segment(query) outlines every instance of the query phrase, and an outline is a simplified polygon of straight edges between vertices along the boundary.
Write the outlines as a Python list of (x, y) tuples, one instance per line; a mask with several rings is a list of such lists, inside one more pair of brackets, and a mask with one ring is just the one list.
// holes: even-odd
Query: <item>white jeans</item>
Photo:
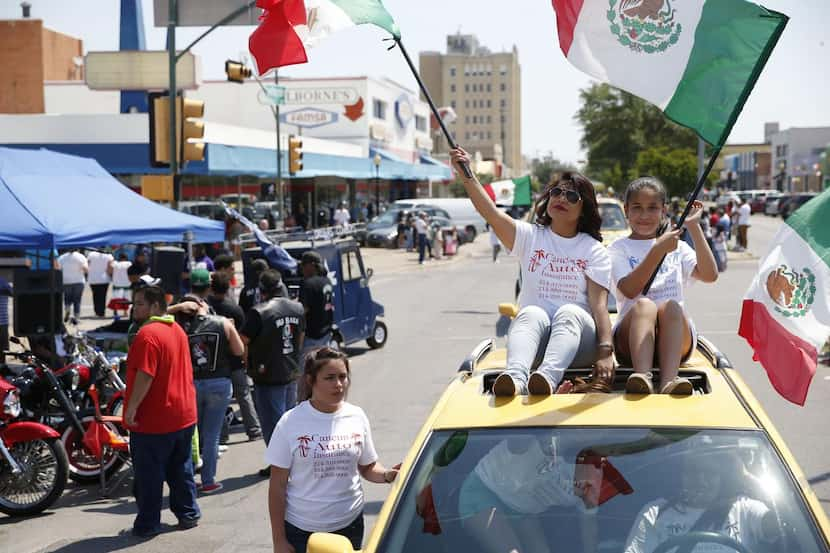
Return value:
[(592, 367), (596, 354), (596, 327), (593, 317), (585, 309), (573, 304), (566, 304), (557, 311), (551, 320), (545, 310), (537, 306), (528, 306), (522, 309), (512, 322), (508, 332), (507, 343), (507, 364), (505, 372), (513, 378), (518, 388), (525, 392), (530, 371), (534, 368), (548, 378), (555, 389), (561, 381), (564, 371), (569, 367)]

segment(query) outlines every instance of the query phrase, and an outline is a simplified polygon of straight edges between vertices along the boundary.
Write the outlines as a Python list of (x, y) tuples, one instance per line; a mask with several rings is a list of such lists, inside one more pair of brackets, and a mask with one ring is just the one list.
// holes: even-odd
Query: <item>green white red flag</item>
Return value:
[(742, 0), (552, 0), (556, 14), (560, 46), (568, 60), (580, 70), (602, 81), (640, 97), (659, 107), (668, 118), (697, 132), (700, 137), (714, 145), (723, 145), (788, 20), (787, 16)]
[(257, 0), (257, 7), (264, 9), (260, 24), (249, 39), (249, 49), (257, 64), (258, 73), (261, 75), (270, 70), (281, 66), (304, 63), (308, 60), (307, 49), (313, 47), (333, 33), (346, 28), (362, 24), (373, 24), (386, 30), (396, 38), (400, 37), (398, 27), (380, 0)]
[(818, 354), (830, 336), (830, 224), (830, 189), (802, 206), (784, 222), (775, 237), (769, 252), (761, 262), (758, 272), (744, 299), (739, 331), (754, 350), (754, 358), (763, 365), (774, 388), (789, 401), (803, 405), (812, 379), (816, 370)]
[(527, 176), (517, 178), (510, 180), (503, 180), (490, 183), (483, 186), (484, 190), (497, 205), (504, 206), (528, 206), (532, 204), (531, 195), (531, 179), (528, 174)]

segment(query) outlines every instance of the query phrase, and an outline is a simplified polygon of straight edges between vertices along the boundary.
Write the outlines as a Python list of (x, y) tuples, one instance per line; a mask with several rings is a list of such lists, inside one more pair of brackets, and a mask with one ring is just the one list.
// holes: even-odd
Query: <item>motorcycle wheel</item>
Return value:
[(67, 483), (68, 463), (66, 452), (58, 438), (41, 439), (17, 443), (8, 450), (23, 470), (19, 475), (12, 474), (11, 466), (0, 456), (0, 511), (11, 516), (23, 516), (37, 514), (51, 506), (62, 494)]
[[(70, 423), (59, 430), (61, 434), (60, 439), (66, 451), (69, 465), (69, 479), (82, 484), (99, 482), (102, 464), (83, 444), (83, 435), (78, 433)], [(103, 458), (103, 466), (107, 480), (124, 465), (124, 461), (115, 451), (108, 451)], [(80, 417), (85, 430), (94, 419), (94, 415)], [(123, 430), (107, 423), (115, 433), (123, 434)]]

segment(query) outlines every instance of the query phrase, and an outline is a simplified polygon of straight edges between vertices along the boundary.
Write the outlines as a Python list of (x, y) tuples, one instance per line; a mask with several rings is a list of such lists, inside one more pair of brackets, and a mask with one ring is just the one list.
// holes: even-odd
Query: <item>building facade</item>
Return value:
[[(447, 126), (455, 141), (474, 155), (479, 151), (481, 159), (495, 162), (496, 166), (504, 166), (517, 175), (522, 169), (521, 136), (521, 68), (516, 46), (509, 52), (494, 53), (480, 45), (475, 35), (454, 34), (447, 37), (446, 53), (434, 52), (420, 52), (420, 74), (438, 106), (452, 107), (458, 117)], [(448, 154), (448, 143), (438, 130), (433, 136), (436, 154)]]
[(0, 64), (4, 69), (4, 77), (0, 82), (0, 113), (45, 113), (44, 82), (51, 80), (83, 80), (83, 69), (81, 63), (83, 52), (83, 44), (81, 40), (44, 28), (42, 20), (23, 18), (25, 19), (0, 21), (0, 36), (2, 40), (0, 47)]
[(824, 189), (826, 176), (823, 171), (826, 163), (828, 147), (830, 147), (830, 127), (794, 127), (779, 131), (771, 135), (770, 139), (772, 150), (771, 180), (779, 190), (787, 192), (820, 191)]

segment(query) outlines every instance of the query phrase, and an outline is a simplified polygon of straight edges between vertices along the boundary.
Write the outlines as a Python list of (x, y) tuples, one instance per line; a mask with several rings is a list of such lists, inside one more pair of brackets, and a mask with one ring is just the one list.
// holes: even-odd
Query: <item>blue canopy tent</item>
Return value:
[(221, 242), (224, 238), (224, 223), (188, 215), (157, 204), (131, 191), (101, 167), (95, 160), (58, 153), (44, 149), (28, 150), (0, 147), (0, 249), (59, 248), (149, 242), (181, 242), (185, 231), (193, 232), (195, 242)]

